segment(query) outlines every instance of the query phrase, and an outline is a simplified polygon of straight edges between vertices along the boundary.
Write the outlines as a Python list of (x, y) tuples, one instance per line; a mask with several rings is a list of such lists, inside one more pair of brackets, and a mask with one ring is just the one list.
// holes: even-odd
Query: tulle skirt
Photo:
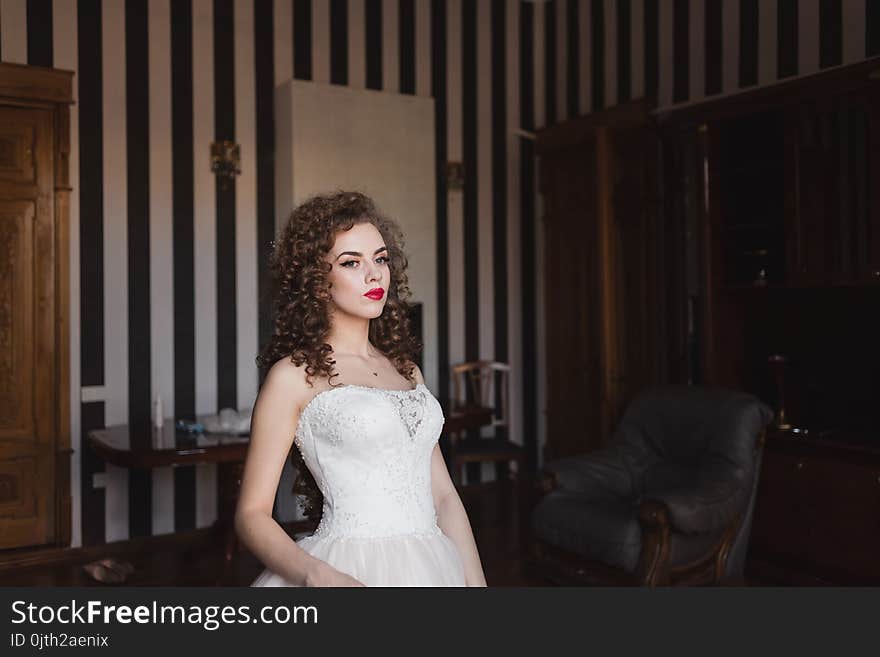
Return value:
[[(427, 587), (465, 586), (463, 567), (459, 553), (454, 543), (443, 533), (431, 534), (409, 534), (398, 536), (375, 538), (325, 536), (319, 537), (311, 535), (297, 541), (297, 545), (313, 556), (326, 562), (338, 570), (357, 579), (369, 587), (402, 587), (406, 586)], [(298, 586), (266, 568), (252, 583), (252, 587), (267, 587)]]

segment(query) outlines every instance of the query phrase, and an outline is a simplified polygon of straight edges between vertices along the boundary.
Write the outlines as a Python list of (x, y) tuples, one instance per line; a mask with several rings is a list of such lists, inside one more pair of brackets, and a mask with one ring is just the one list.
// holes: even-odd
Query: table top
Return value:
[(89, 442), (98, 454), (112, 464), (124, 467), (146, 468), (178, 464), (244, 461), (249, 443), (249, 434), (207, 433), (193, 434), (177, 430), (173, 419), (167, 419), (161, 429), (149, 425), (133, 428), (128, 425), (118, 425), (88, 432)]
[[(210, 433), (192, 434), (176, 429), (174, 419), (167, 419), (161, 429), (146, 425), (134, 428), (128, 425), (118, 425), (88, 432), (89, 443), (96, 453), (110, 463), (121, 467), (138, 468), (149, 468), (183, 464), (238, 462), (245, 460), (250, 439), (249, 434)], [(458, 408), (446, 417), (443, 433), (456, 432), (491, 424), (492, 409), (481, 407)], [(201, 422), (205, 419), (201, 417), (196, 419)]]

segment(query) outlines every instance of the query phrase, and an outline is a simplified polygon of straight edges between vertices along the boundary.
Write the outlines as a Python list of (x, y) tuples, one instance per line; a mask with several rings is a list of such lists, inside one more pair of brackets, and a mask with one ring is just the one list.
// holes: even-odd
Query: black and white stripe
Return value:
[(632, 46), (632, 9), (630, 0), (618, 0), (616, 10), (616, 63), (617, 101), (621, 103), (629, 101), (632, 96), (632, 61), (633, 57)]
[(398, 45), (397, 50), (399, 54), (399, 92), (405, 94), (415, 94), (415, 78), (416, 74), (415, 45), (416, 34), (415, 13), (415, 0), (399, 0), (398, 17)]
[[(430, 70), (430, 92), (435, 100), (435, 132), (436, 184), (437, 194), (435, 211), (436, 219), (438, 327), (438, 361), (441, 365), (438, 371), (438, 387), (441, 391), (450, 389), (449, 369), (441, 364), (452, 362), (450, 355), (450, 257), (450, 241), (449, 225), (450, 221), (448, 188), (445, 173), (446, 163), (449, 159), (448, 128), (447, 62), (448, 34), (446, 4), (443, 0), (430, 0), (430, 34), (420, 30), (417, 36), (416, 53), (431, 53)], [(426, 40), (430, 36), (431, 48), (420, 48), (421, 38)], [(420, 5), (423, 14), (425, 9), (423, 1)], [(424, 83), (420, 88), (417, 80), (417, 90), (424, 89)]]
[(592, 111), (600, 110), (606, 107), (605, 96), (605, 77), (606, 73), (605, 60), (607, 52), (605, 46), (605, 42), (608, 36), (605, 27), (605, 0), (591, 0), (590, 7), (591, 78), (591, 105)]
[[(535, 471), (538, 465), (539, 425), (538, 393), (540, 376), (538, 357), (538, 328), (543, 296), (537, 274), (537, 261), (540, 251), (537, 232), (536, 171), (534, 143), (530, 140), (520, 140), (519, 145), (519, 176), (512, 188), (519, 213), (519, 226), (510, 233), (514, 240), (518, 231), (518, 248), (511, 263), (514, 273), (511, 278), (516, 294), (511, 294), (511, 304), (519, 318), (510, 322), (511, 332), (520, 338), (512, 343), (511, 360), (518, 377), (512, 380), (514, 406), (522, 409), (520, 434), (527, 456), (525, 465), (527, 470)], [(518, 12), (519, 29), (518, 58), (510, 57), (517, 64), (519, 124), (523, 130), (534, 131), (536, 124), (536, 99), (540, 97), (537, 82), (539, 68), (536, 59), (541, 50), (538, 46), (540, 27), (535, 15), (540, 9), (529, 3), (519, 3)]]
[(0, 5), (0, 61), (13, 63), (28, 64), (28, 12), (26, 0), (4, 0)]
[[(234, 64), (235, 92), (236, 141), (241, 145), (242, 152), (250, 154), (241, 161), (242, 174), (236, 180), (235, 232), (229, 255), (236, 260), (236, 276), (232, 282), (236, 292), (235, 314), (228, 319), (235, 322), (236, 377), (229, 383), (236, 393), (234, 407), (252, 407), (258, 391), (258, 377), (255, 360), (259, 348), (258, 321), (259, 275), (257, 265), (258, 253), (269, 248), (271, 239), (261, 244), (258, 239), (259, 227), (258, 189), (261, 181), (258, 174), (257, 126), (266, 122), (266, 118), (257, 114), (256, 85), (256, 2), (237, 0), (235, 4), (235, 60)], [(273, 185), (274, 171), (262, 181), (266, 185)], [(270, 24), (265, 32), (267, 42), (271, 44), (272, 29)], [(270, 217), (263, 217), (266, 224)]]
[(544, 71), (543, 69), (545, 115), (547, 124), (557, 123), (557, 86), (556, 82), (557, 40), (557, 20), (556, 15), (559, 10), (558, 0), (551, 0), (541, 7), (543, 15), (543, 55)]
[[(70, 148), (69, 175), (71, 187), (69, 216), (70, 274), (70, 339), (71, 439), (74, 444), (79, 444), (81, 428), (90, 423), (97, 428), (104, 425), (103, 408), (99, 402), (89, 407), (81, 403), (82, 378), (81, 369), (82, 344), (80, 339), (81, 327), (80, 288), (81, 284), (80, 223), (80, 130), (76, 129), (79, 124), (79, 106), (77, 102), (70, 107)], [(51, 21), (43, 24), (42, 29), (48, 31), (52, 44), (52, 60), (49, 64), (66, 70), (76, 70), (78, 59), (78, 28), (79, 21), (77, 4), (72, 2), (53, 3)], [(75, 451), (71, 463), (71, 490), (73, 499), (77, 502), (71, 509), (72, 542), (76, 545), (81, 545), (83, 528), (82, 517), (83, 510), (103, 508), (102, 491), (93, 491), (99, 495), (86, 499), (81, 497), (83, 473), (85, 457)], [(73, 86), (74, 101), (78, 98), (78, 79), (74, 77)], [(93, 468), (101, 466), (92, 460), (87, 466)], [(2, 5), (0, 5), (0, 21), (2, 21)], [(98, 529), (103, 533), (103, 522)], [(0, 54), (4, 50), (0, 43)]]
[(674, 0), (673, 9), (673, 32), (672, 37), (673, 59), (673, 90), (672, 97), (674, 103), (683, 102), (689, 97), (690, 89), (690, 77), (689, 36), (690, 20), (688, 0)]
[[(72, 367), (73, 389), (98, 389), (103, 397), (104, 377), (104, 314), (103, 291), (104, 287), (103, 206), (103, 138), (102, 33), (101, 4), (99, 0), (80, 0), (77, 10), (77, 67), (78, 124), (71, 123), (71, 133), (77, 133), (79, 138), (79, 207), (79, 275), (78, 280), (80, 328), (78, 342), (71, 341), (71, 352), (80, 351), (79, 382)], [(93, 488), (96, 473), (103, 475), (106, 469), (103, 461), (87, 448), (79, 451), (81, 490), (73, 490), (74, 507), (81, 510), (81, 540), (85, 545), (105, 541), (105, 490)], [(105, 402), (101, 400), (90, 401), (87, 395), (83, 395), (82, 404), (78, 398), (72, 408), (80, 408), (79, 418), (83, 434), (105, 425)], [(0, 7), (3, 28), (7, 28), (11, 19), (5, 1)], [(9, 29), (3, 29), (3, 59), (9, 55)], [(78, 434), (72, 433), (72, 446), (76, 451)]]
[[(201, 255), (194, 251), (195, 234), (194, 225), (203, 225), (194, 214), (195, 183), (194, 164), (194, 127), (212, 123), (211, 117), (201, 109), (197, 123), (193, 120), (194, 98), (211, 98), (214, 94), (194, 93), (193, 67), (195, 51), (194, 42), (204, 31), (205, 15), (194, 16), (194, 7), (190, 0), (170, 4), (171, 83), (172, 213), (174, 353), (174, 391), (173, 404), (175, 417), (194, 417), (196, 408), (196, 355), (195, 316), (206, 317), (196, 305), (193, 259)], [(174, 493), (174, 529), (178, 531), (195, 527), (195, 467), (187, 466), (173, 469)], [(201, 59), (202, 80), (210, 74), (205, 61)], [(213, 194), (204, 193), (205, 202), (212, 202)], [(200, 55), (205, 48), (197, 48)]]
[[(268, 263), (271, 244), (274, 238), (275, 215), (274, 102), (274, 88), (278, 73), (272, 39), (265, 38), (254, 40), (254, 107), (255, 115), (256, 188), (257, 256), (256, 264), (258, 299), (258, 317), (257, 338), (258, 344), (264, 344), (272, 334), (271, 301), (269, 291)], [(254, 11), (254, 34), (273, 35), (279, 23), (273, 13), (273, 0), (255, 0)], [(289, 19), (289, 3), (276, 3), (286, 5), (288, 12), (283, 18)], [(251, 356), (243, 349), (239, 356), (245, 358)], [(285, 79), (291, 79), (290, 70), (287, 66)]]
[(348, 85), (348, 45), (349, 41), (348, 30), (348, 0), (331, 0), (330, 5), (330, 65), (331, 69), (330, 80), (331, 84)]
[[(142, 82), (125, 86), (126, 144), (129, 150), (143, 156), (126, 158), (127, 219), (128, 343), (128, 424), (147, 428), (150, 424), (152, 392), (150, 316), (151, 286), (150, 231), (150, 131), (149, 108), (150, 89), (149, 80), (149, 21), (147, 0), (127, 0), (124, 7), (125, 63), (125, 79)], [(133, 470), (129, 473), (128, 492), (129, 535), (133, 537), (152, 535), (152, 475), (150, 471)]]
[[(175, 410), (175, 334), (174, 295), (168, 292), (174, 289), (174, 192), (172, 126), (172, 46), (171, 5), (165, 2), (148, 2), (149, 16), (148, 38), (149, 46), (148, 79), (149, 95), (149, 132), (151, 136), (149, 154), (150, 216), (149, 227), (150, 279), (150, 349), (151, 393), (162, 397), (165, 414), (173, 417)], [(165, 467), (152, 470), (152, 534), (169, 533), (175, 531), (175, 469)]]
[[(126, 97), (126, 52), (125, 23), (126, 7), (124, 3), (104, 1), (102, 5), (102, 72), (103, 94), (102, 125), (103, 135), (103, 223), (105, 284), (104, 289), (105, 419), (108, 424), (126, 424), (129, 419), (129, 384), (130, 378), (128, 330), (126, 324), (129, 303), (127, 258), (128, 254), (128, 186), (127, 163), (128, 159)], [(106, 535), (108, 541), (127, 538), (129, 533), (129, 469), (107, 465), (105, 508), (107, 514)]]
[(747, 87), (757, 84), (758, 78), (758, 37), (759, 5), (758, 0), (740, 0), (739, 39), (739, 87)]
[[(216, 467), (157, 469), (148, 476), (107, 467), (81, 445), (85, 431), (109, 424), (147, 421), (152, 399), (161, 394), (167, 415), (190, 416), (253, 403), (258, 384), (253, 357), (272, 328), (264, 272), (275, 228), (274, 87), (291, 77), (436, 98), (439, 383), (441, 394), (449, 390), (448, 364), (467, 359), (494, 358), (515, 364), (512, 438), (526, 445), (531, 468), (541, 461), (544, 362), (540, 273), (544, 257), (533, 143), (514, 134), (647, 94), (665, 108), (880, 55), (880, 7), (870, 0), (552, 0), (545, 2), (446, 0), (150, 0), (0, 0), (0, 60), (73, 69), (78, 102), (72, 109), (71, 285), (74, 467), (74, 544), (93, 543), (209, 525), (217, 514)], [(217, 138), (241, 143), (243, 175), (222, 190), (209, 170), (209, 144)], [(447, 160), (465, 163), (466, 189), (447, 190), (444, 175)], [(470, 479), (492, 475), (492, 469), (468, 472)]]
[(705, 0), (704, 9), (704, 76), (704, 90), (707, 97), (720, 93), (723, 87), (722, 80), (722, 60), (723, 18), (722, 10), (723, 0)]
[(295, 79), (312, 80), (312, 0), (293, 0), (293, 53), (294, 75)]
[(382, 0), (382, 65), (383, 77), (382, 90), (394, 93), (399, 93), (400, 76), (399, 55), (399, 0)]
[[(491, 231), (492, 257), (492, 277), (490, 283), (494, 292), (492, 347), (481, 353), (494, 353), (497, 360), (504, 362), (510, 362), (508, 305), (509, 295), (508, 221), (510, 212), (508, 194), (508, 160), (511, 156), (507, 108), (508, 99), (507, 90), (511, 83), (508, 77), (508, 42), (514, 35), (508, 35), (507, 14), (510, 10), (505, 0), (492, 0), (490, 20), (491, 34), (490, 44), (491, 52), (491, 167), (492, 183), (491, 187), (492, 219)], [(493, 403), (500, 406), (501, 398), (499, 391)]]
[(28, 65), (51, 67), (53, 63), (53, 35), (51, 30), (46, 30), (42, 26), (51, 26), (53, 22), (53, 0), (28, 0), (27, 5), (27, 61)]
[[(866, 13), (864, 18), (865, 30), (865, 55), (869, 57), (880, 55), (880, 4), (871, 0), (864, 0)], [(847, 16), (845, 20), (845, 24), (858, 26), (860, 23), (860, 17), (857, 12), (848, 12)], [(857, 51), (851, 54), (852, 59), (859, 59), (862, 55)], [(849, 42), (851, 31), (847, 31), (845, 35), (845, 44)], [(846, 52), (851, 52), (848, 48)]]
[[(216, 212), (215, 244), (216, 248), (215, 269), (216, 354), (217, 408), (237, 408), (237, 344), (236, 307), (238, 299), (236, 284), (237, 259), (236, 250), (237, 181), (228, 180), (221, 184), (215, 184)], [(237, 43), (235, 6), (231, 0), (213, 0), (214, 140), (236, 142), (236, 86), (235, 63), (237, 52), (241, 44)]]
[(462, 127), (462, 152), (465, 174), (463, 194), (463, 239), (460, 243), (463, 253), (465, 286), (463, 290), (464, 304), (464, 318), (465, 360), (474, 360), (478, 358), (480, 345), (479, 334), (480, 278), (479, 274), (478, 227), (480, 170), (479, 165), (479, 144), (477, 138), (478, 85), (477, 58), (477, 4), (461, 0), (460, 27), (461, 70), (460, 87)]

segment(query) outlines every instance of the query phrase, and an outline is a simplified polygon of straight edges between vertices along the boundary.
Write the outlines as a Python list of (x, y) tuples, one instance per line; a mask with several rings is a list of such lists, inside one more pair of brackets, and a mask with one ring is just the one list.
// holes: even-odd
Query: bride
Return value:
[[(250, 442), (234, 524), (241, 541), (267, 566), (251, 586), (487, 586), (467, 514), (452, 483), (437, 442), (444, 422), (441, 405), (426, 387), (421, 372), (412, 360), (419, 345), (411, 333), (405, 301), (409, 294), (402, 234), (396, 223), (380, 214), (367, 196), (347, 191), (311, 198), (295, 209), (275, 247), (271, 267), (277, 283), (274, 335), (257, 362), (268, 371), (253, 411)], [(306, 501), (307, 514), (321, 508), (321, 519), (315, 533), (294, 542), (271, 515), (282, 467), (289, 453), (298, 472), (294, 488)]]

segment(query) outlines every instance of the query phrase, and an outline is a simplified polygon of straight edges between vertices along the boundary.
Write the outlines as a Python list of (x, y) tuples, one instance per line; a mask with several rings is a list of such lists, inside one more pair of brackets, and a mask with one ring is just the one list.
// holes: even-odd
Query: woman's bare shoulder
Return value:
[(303, 408), (314, 393), (313, 386), (308, 383), (306, 375), (306, 363), (297, 365), (288, 358), (282, 358), (272, 365), (268, 372), (262, 388), (272, 395), (279, 394), (291, 402), (298, 412)]

